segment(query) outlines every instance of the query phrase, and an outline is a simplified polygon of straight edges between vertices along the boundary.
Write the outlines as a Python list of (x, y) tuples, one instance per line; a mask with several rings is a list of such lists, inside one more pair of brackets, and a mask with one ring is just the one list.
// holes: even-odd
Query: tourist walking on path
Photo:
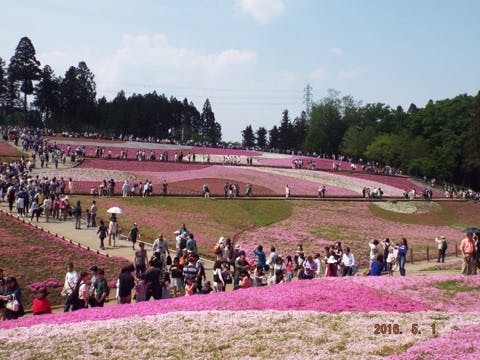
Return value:
[(39, 203), (38, 205), (37, 199), (32, 200), (31, 215), (30, 221), (33, 221), (33, 218), (36, 217), (36, 220), (38, 223), (41, 212), (41, 209)]
[(52, 204), (53, 204), (52, 200), (50, 196), (46, 196), (43, 203), (43, 210), (44, 208), (46, 222), (50, 222), (49, 221), (52, 209)]
[(105, 225), (104, 221), (102, 220), (100, 220), (100, 224), (97, 231), (97, 234), (100, 240), (100, 249), (104, 250), (105, 249), (104, 244), (104, 239), (107, 237), (108, 229)]
[(476, 258), (475, 249), (474, 232), (467, 232), (465, 237), (462, 241), (460, 245), (460, 249), (462, 254), (463, 259), (462, 274), (467, 275), (476, 275)]
[(135, 250), (135, 244), (137, 240), (137, 237), (139, 240), (140, 236), (140, 235), (138, 227), (136, 222), (135, 222), (130, 230), (128, 237), (128, 239), (131, 243), (132, 241), (132, 249)]
[(168, 248), (168, 245), (166, 240), (164, 237), (163, 233), (160, 233), (158, 238), (153, 241), (152, 248), (153, 252), (158, 252), (163, 256), (163, 260), (166, 260), (167, 254), (170, 255)]
[(111, 241), (113, 237), (113, 245), (115, 248), (116, 239), (118, 231), (118, 222), (115, 214), (112, 214), (109, 225), (108, 229), (109, 233), (108, 242), (109, 246), (111, 246)]
[(144, 247), (146, 245), (142, 242), (139, 243), (140, 249), (135, 252), (134, 261), (136, 273), (136, 277), (139, 278), (146, 271), (147, 259), (147, 252)]
[(439, 239), (438, 236), (435, 240), (436, 244), (437, 242), (438, 254), (438, 258), (437, 263), (444, 263), (445, 261), (445, 255), (448, 245), (445, 236), (441, 236)]
[(96, 227), (97, 226), (96, 221), (96, 217), (98, 209), (97, 205), (95, 200), (93, 200), (90, 208), (91, 220), (91, 225), (92, 227)]
[(75, 229), (80, 229), (81, 227), (81, 222), (82, 210), (80, 200), (77, 200), (75, 204), (72, 212), (74, 216), (75, 220)]

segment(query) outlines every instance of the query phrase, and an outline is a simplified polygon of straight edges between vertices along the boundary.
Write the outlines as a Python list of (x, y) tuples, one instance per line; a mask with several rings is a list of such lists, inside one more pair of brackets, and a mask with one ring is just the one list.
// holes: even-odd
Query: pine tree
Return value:
[(254, 146), (255, 142), (255, 136), (251, 125), (248, 125), (242, 132), (243, 142), (242, 140), (242, 145), (247, 148), (250, 148)]
[(41, 77), (35, 89), (35, 99), (34, 103), (42, 113), (44, 122), (50, 127), (56, 128), (59, 127), (52, 122), (52, 117), (54, 113), (58, 113), (61, 108), (61, 104), (60, 79), (56, 77), (53, 71), (49, 65), (45, 65), (41, 73)]
[(275, 125), (269, 132), (269, 145), (270, 149), (279, 149), (279, 131), (277, 126)]
[(214, 145), (221, 141), (221, 128), (220, 124), (215, 121), (215, 116), (212, 110), (210, 102), (208, 98), (207, 98), (204, 104), (201, 116), (202, 130), (201, 135), (203, 135), (205, 139), (212, 143)]
[(282, 118), (279, 129), (279, 147), (284, 150), (291, 150), (292, 146), (293, 132), (293, 127), (290, 121), (289, 117), (288, 110), (285, 109), (282, 114)]
[(263, 127), (259, 127), (257, 131), (256, 132), (256, 145), (262, 149), (266, 149), (267, 147), (267, 130)]
[(33, 45), (28, 37), (23, 37), (18, 44), (14, 55), (11, 59), (8, 69), (9, 79), (11, 83), (20, 83), (20, 89), (24, 94), (23, 109), (24, 107), (25, 120), (27, 113), (27, 95), (33, 94), (33, 81), (40, 79), (40, 62), (36, 59)]
[(6, 65), (4, 60), (0, 57), (0, 122), (4, 119), (6, 111), (7, 103), (8, 88), (8, 84), (5, 65)]

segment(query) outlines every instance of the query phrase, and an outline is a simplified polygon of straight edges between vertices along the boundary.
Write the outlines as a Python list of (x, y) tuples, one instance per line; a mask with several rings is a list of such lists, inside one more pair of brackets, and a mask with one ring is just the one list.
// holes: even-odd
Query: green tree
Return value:
[(462, 165), (462, 169), (464, 173), (463, 179), (463, 183), (471, 187), (480, 188), (480, 141), (479, 143), (480, 135), (480, 90), (476, 96), (474, 102), (473, 118), (467, 133), (467, 138), (463, 149), (464, 161)]
[(294, 137), (293, 131), (293, 127), (289, 117), (288, 110), (285, 109), (282, 113), (282, 118), (279, 129), (279, 147), (284, 150), (290, 150), (292, 149), (293, 135)]
[(345, 155), (349, 155), (353, 157), (358, 160), (363, 157), (368, 145), (372, 142), (376, 135), (377, 134), (374, 126), (368, 126), (362, 130), (355, 127), (350, 127), (345, 133), (341, 143), (340, 148), (341, 152)]
[(24, 94), (23, 106), (25, 117), (27, 116), (27, 95), (31, 95), (33, 92), (33, 81), (40, 79), (40, 63), (35, 56), (36, 53), (32, 43), (28, 37), (23, 37), (20, 41), (16, 48), (15, 53), (11, 59), (8, 69), (9, 79), (11, 83), (20, 83), (20, 89)]
[(207, 98), (204, 104), (201, 115), (202, 130), (201, 134), (203, 135), (205, 139), (215, 145), (220, 142), (222, 137), (220, 124), (215, 121), (215, 116), (212, 110), (210, 102), (208, 98)]
[(367, 148), (365, 152), (365, 156), (369, 159), (374, 160), (382, 164), (396, 167), (400, 165), (400, 152), (401, 140), (398, 135), (382, 134), (376, 137), (373, 141)]
[(333, 90), (329, 90), (328, 96), (322, 99), (320, 102), (313, 105), (309, 129), (306, 137), (304, 147), (306, 151), (320, 153), (338, 153), (341, 142), (345, 132), (347, 130), (351, 115), (354, 114), (358, 104), (349, 96), (340, 97), (338, 91)]
[(248, 148), (250, 148), (254, 146), (255, 142), (255, 136), (251, 125), (248, 125), (242, 132), (242, 146)]
[(79, 97), (77, 107), (78, 116), (82, 119), (83, 125), (86, 129), (86, 125), (90, 127), (89, 130), (93, 131), (96, 129), (95, 118), (96, 96), (96, 85), (94, 79), (94, 75), (83, 60), (77, 65), (77, 78), (79, 89)]
[(277, 126), (275, 125), (269, 132), (269, 148), (278, 150), (279, 148), (279, 131)]
[(57, 78), (49, 65), (45, 65), (41, 72), (41, 77), (35, 89), (35, 98), (34, 105), (40, 110), (43, 115), (43, 119), (45, 124), (50, 127), (54, 127), (51, 118), (54, 113), (59, 113), (61, 106), (60, 79)]
[(80, 86), (78, 80), (77, 67), (71, 66), (66, 72), (61, 84), (62, 104), (62, 117), (61, 121), (58, 125), (58, 129), (75, 130), (80, 130), (82, 122), (78, 116), (78, 107), (80, 103)]
[(6, 69), (5, 65), (6, 65), (4, 60), (0, 57), (0, 121), (4, 121), (5, 115), (6, 117), (6, 111), (8, 95), (8, 83)]
[(267, 130), (263, 127), (259, 127), (256, 132), (256, 145), (262, 149), (266, 149), (267, 147)]
[(293, 127), (292, 147), (296, 149), (302, 149), (308, 130), (308, 121), (306, 112), (302, 111), (300, 116), (295, 118), (293, 122), (292, 129)]

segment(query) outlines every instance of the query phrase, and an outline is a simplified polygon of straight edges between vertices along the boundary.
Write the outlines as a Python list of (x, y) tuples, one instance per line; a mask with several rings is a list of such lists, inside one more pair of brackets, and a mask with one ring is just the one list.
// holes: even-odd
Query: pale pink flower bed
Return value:
[[(246, 183), (250, 183), (254, 186), (253, 190), (255, 194), (255, 185), (260, 185), (268, 188), (280, 195), (285, 195), (285, 185), (289, 185), (292, 195), (317, 195), (320, 183), (291, 176), (288, 174), (279, 174), (273, 175), (267, 172), (262, 168), (251, 168), (230, 166), (214, 165), (204, 168), (190, 171), (174, 172), (161, 171), (157, 172), (135, 172), (139, 178), (150, 179), (155, 179), (154, 183), (160, 183), (165, 179), (170, 183), (181, 181), (206, 178), (217, 178), (232, 181), (237, 180)], [(356, 194), (353, 191), (335, 186), (328, 186), (327, 191), (328, 196), (352, 196)]]
[(48, 168), (40, 168), (35, 170), (34, 175), (41, 177), (45, 176), (51, 179), (51, 178), (55, 177), (58, 179), (63, 178), (68, 180), (69, 178), (73, 179), (74, 184), (84, 181), (94, 181), (97, 185), (104, 179), (108, 180), (113, 179), (119, 183), (123, 183), (124, 180), (133, 180), (135, 177), (132, 172), (128, 172), (123, 170), (117, 170), (101, 168), (78, 167), (68, 168), (62, 168), (56, 169), (51, 166)]
[(209, 166), (204, 164), (181, 162), (169, 162), (149, 161), (127, 160), (117, 160), (95, 159), (87, 159), (78, 166), (78, 168), (91, 169), (97, 169), (114, 170), (134, 172), (136, 171), (147, 172), (168, 172), (187, 171), (191, 171), (205, 168)]
[(377, 187), (377, 188), (381, 187), (384, 193), (384, 196), (402, 196), (403, 190), (399, 188), (380, 183), (373, 180), (372, 181), (348, 176), (344, 173), (338, 173), (321, 171), (317, 171), (301, 169), (291, 169), (269, 168), (259, 168), (257, 169), (275, 175), (282, 175), (314, 182), (321, 184), (325, 184), (329, 187), (332, 186), (347, 189), (356, 193), (357, 194), (361, 194), (364, 187), (371, 188)]
[(456, 359), (475, 360), (480, 359), (480, 347), (478, 343), (478, 335), (480, 331), (480, 324), (465, 327), (461, 328), (463, 324), (458, 324), (458, 329), (447, 332), (442, 336), (425, 341), (415, 345), (402, 354), (390, 356), (386, 359), (393, 360), (458, 360)]

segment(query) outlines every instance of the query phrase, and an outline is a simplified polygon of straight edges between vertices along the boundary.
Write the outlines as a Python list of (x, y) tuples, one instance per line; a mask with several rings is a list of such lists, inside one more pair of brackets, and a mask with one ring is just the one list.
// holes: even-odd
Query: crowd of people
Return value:
[[(298, 280), (309, 280), (321, 277), (344, 277), (360, 275), (373, 276), (391, 275), (398, 270), (401, 276), (406, 276), (406, 266), (409, 247), (407, 239), (403, 238), (395, 244), (388, 237), (381, 241), (375, 239), (369, 242), (369, 267), (363, 273), (359, 273), (359, 262), (351, 248), (338, 242), (324, 248), (324, 253), (307, 254), (302, 245), (298, 244), (296, 251), (292, 254), (282, 255), (275, 246), (270, 247), (268, 255), (261, 244), (250, 250), (244, 249), (238, 244), (234, 244), (230, 238), (221, 237), (213, 248), (212, 253), (214, 260), (210, 276), (199, 255), (197, 243), (194, 234), (184, 224), (174, 233), (175, 243), (170, 246), (162, 233), (149, 245), (140, 241), (140, 232), (135, 222), (127, 236), (135, 251), (132, 262), (122, 268), (117, 276), (111, 276), (111, 282), (107, 281), (105, 271), (94, 265), (88, 270), (77, 272), (73, 263), (69, 263), (61, 293), (65, 297), (64, 312), (94, 307), (101, 307), (109, 300), (111, 288), (116, 288), (116, 300), (119, 304), (164, 299), (171, 297), (186, 296), (273, 285)], [(5, 319), (13, 319), (23, 316), (22, 294), (18, 283), (12, 275), (5, 279), (0, 269), (0, 308)], [(462, 273), (466, 275), (475, 275), (480, 264), (480, 242), (478, 234), (468, 230), (460, 246), (463, 259)], [(33, 306), (33, 314), (38, 315), (51, 312), (47, 289), (41, 287), (35, 295)], [(444, 262), (448, 245), (444, 236), (433, 239), (438, 248), (438, 262)], [(102, 220), (99, 227), (99, 234), (104, 225)], [(104, 236), (111, 232), (105, 228)], [(139, 241), (139, 249), (134, 247)]]

